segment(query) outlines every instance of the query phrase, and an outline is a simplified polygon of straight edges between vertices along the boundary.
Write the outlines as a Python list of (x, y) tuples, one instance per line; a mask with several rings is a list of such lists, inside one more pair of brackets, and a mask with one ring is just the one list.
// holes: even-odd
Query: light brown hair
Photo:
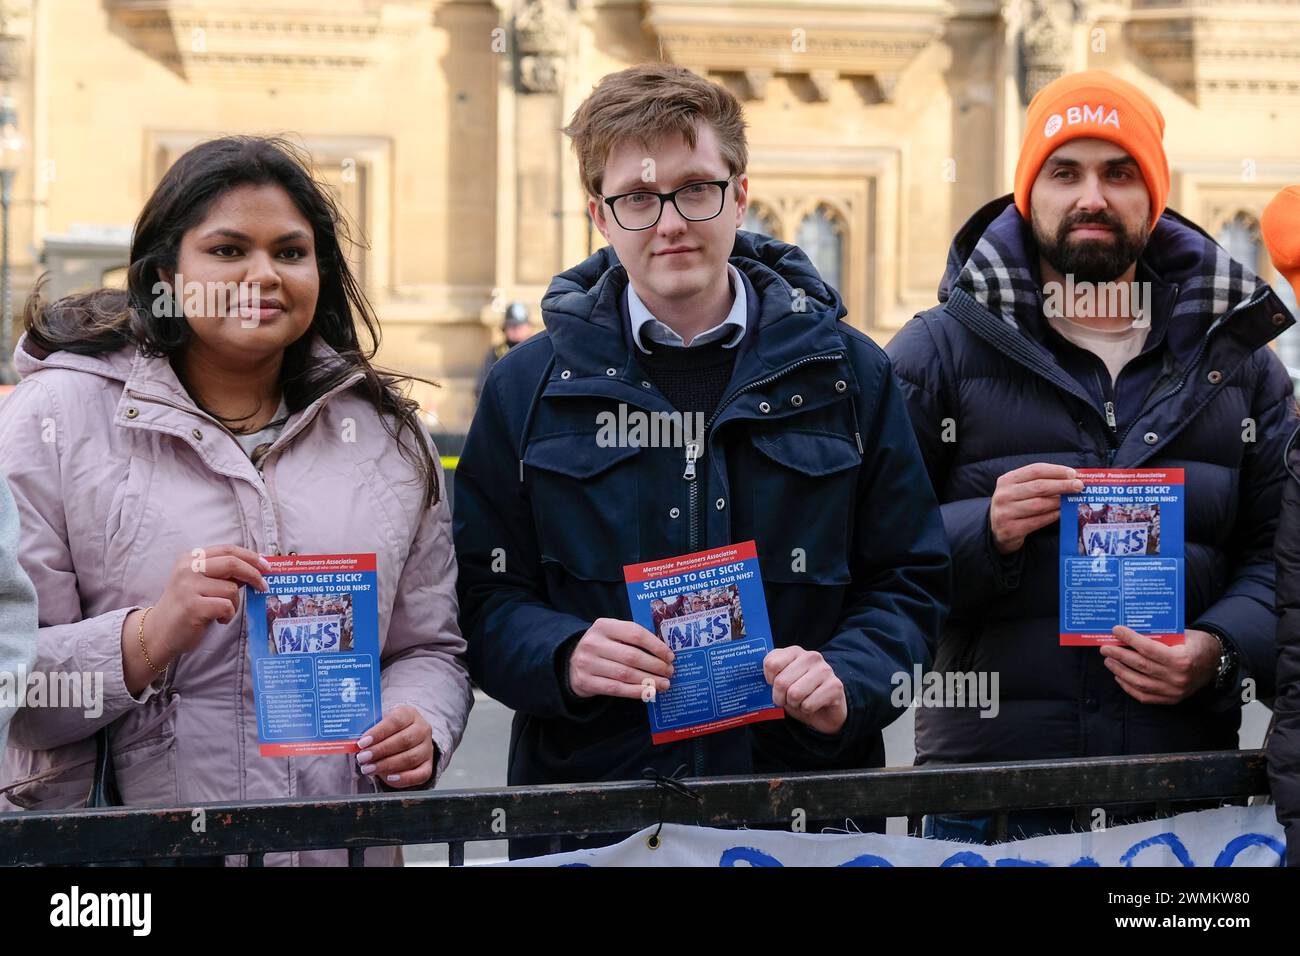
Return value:
[(600, 197), (605, 163), (614, 146), (629, 139), (649, 149), (663, 134), (679, 133), (688, 147), (695, 149), (700, 122), (707, 122), (713, 129), (732, 177), (746, 172), (748, 156), (743, 110), (737, 98), (725, 88), (685, 68), (668, 64), (656, 63), (636, 66), (604, 77), (578, 108), (563, 132), (570, 137), (578, 158), (580, 178), (590, 197)]

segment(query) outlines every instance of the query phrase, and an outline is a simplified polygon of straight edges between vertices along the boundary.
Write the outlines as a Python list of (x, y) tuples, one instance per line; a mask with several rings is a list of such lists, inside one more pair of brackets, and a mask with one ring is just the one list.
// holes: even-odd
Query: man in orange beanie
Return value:
[[(913, 319), (888, 346), (942, 510), (953, 558), (953, 609), (940, 641), (935, 670), (998, 674), (1001, 706), (995, 716), (971, 707), (920, 708), (916, 718), (918, 763), (1083, 757), (1236, 748), (1243, 696), (1270, 697), (1275, 665), (1273, 540), (1282, 480), (1282, 451), (1296, 414), (1287, 372), (1266, 343), (1294, 321), (1274, 292), (1194, 224), (1166, 208), (1171, 180), (1162, 142), (1164, 119), (1154, 101), (1130, 82), (1096, 70), (1060, 78), (1031, 102), (1012, 193), (977, 211), (954, 238), (936, 306)], [(1082, 489), (1078, 468), (1183, 468), (1185, 473), (1184, 644), (1168, 646), (1120, 625), (1102, 648), (1059, 646), (1060, 495)], [(1011, 837), (1070, 830), (1071, 812), (1013, 813)], [(932, 819), (930, 832), (946, 837), (992, 840), (990, 817)], [(1144, 813), (1131, 807), (1107, 820)]]

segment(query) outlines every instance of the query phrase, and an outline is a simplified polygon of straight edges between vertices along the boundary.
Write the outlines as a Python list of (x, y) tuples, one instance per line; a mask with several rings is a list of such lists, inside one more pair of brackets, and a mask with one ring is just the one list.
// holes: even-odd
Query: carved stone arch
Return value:
[(745, 220), (742, 228), (784, 241), (788, 241), (779, 213), (774, 206), (763, 200), (750, 200), (747, 205)]
[(849, 212), (838, 203), (830, 199), (820, 198), (806, 204), (806, 211), (800, 219), (792, 240), (805, 251), (826, 282), (842, 294), (847, 276), (846, 271), (850, 256)]
[(1263, 275), (1269, 271), (1263, 244), (1258, 216), (1250, 211), (1237, 207), (1223, 211), (1212, 220), (1215, 224), (1212, 233), (1215, 239), (1235, 259), (1254, 272)]

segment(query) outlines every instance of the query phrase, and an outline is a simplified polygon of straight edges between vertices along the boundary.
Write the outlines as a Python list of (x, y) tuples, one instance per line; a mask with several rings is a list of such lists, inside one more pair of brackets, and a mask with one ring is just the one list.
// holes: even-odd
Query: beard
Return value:
[[(1076, 282), (1111, 282), (1121, 275), (1138, 259), (1146, 244), (1148, 236), (1143, 224), (1134, 231), (1128, 231), (1120, 219), (1108, 211), (1094, 213), (1077, 212), (1064, 218), (1053, 235), (1049, 235), (1042, 227), (1036, 216), (1032, 217), (1033, 234), (1043, 258), (1062, 275), (1073, 275)], [(1071, 238), (1070, 228), (1083, 224), (1094, 224), (1108, 227), (1112, 233), (1111, 239), (1087, 239)]]

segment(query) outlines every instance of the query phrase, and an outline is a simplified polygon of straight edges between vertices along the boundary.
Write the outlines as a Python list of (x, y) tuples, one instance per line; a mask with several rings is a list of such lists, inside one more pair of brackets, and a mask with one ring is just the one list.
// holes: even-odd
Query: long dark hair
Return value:
[[(379, 413), (384, 426), (424, 481), (426, 507), (440, 500), (437, 473), (416, 402), (402, 393), (401, 383), (427, 380), (383, 370), (371, 364), (380, 344), (380, 327), (343, 254), (343, 244), (352, 242), (346, 222), (326, 187), (312, 176), (309, 156), (282, 138), (230, 136), (199, 144), (182, 155), (163, 177), (137, 219), (131, 245), (126, 290), (102, 289), (44, 303), (39, 284), (26, 303), (23, 318), (29, 344), (46, 353), (59, 350), (96, 355), (134, 345), (147, 355), (172, 357), (184, 349), (193, 334), (188, 323), (154, 313), (155, 290), (163, 269), (174, 274), (183, 234), (204, 220), (214, 202), (236, 186), (279, 185), (313, 227), (320, 288), (316, 312), (308, 332), (286, 348), (281, 369), (281, 387), (289, 411), (299, 411), (358, 371), (365, 377), (355, 386)], [(343, 361), (325, 366), (311, 360), (310, 349), (313, 333), (334, 349)], [(358, 337), (358, 324), (368, 337), (364, 347)]]

